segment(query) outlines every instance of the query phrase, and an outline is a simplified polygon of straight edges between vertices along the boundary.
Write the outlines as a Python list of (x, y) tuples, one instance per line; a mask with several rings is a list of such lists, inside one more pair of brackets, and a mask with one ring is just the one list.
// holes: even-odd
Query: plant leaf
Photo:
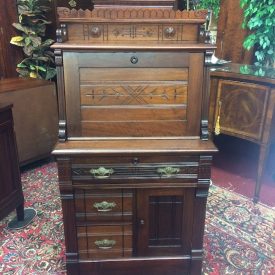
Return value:
[(11, 44), (22, 47), (24, 46), (24, 37), (20, 36), (14, 36), (16, 37), (12, 37), (10, 41)]

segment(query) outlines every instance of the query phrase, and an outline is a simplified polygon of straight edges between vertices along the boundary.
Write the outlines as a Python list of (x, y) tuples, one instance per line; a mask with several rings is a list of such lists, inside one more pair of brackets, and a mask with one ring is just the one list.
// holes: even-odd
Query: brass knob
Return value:
[(134, 64), (138, 63), (138, 57), (134, 56), (133, 55), (130, 59), (131, 63)]

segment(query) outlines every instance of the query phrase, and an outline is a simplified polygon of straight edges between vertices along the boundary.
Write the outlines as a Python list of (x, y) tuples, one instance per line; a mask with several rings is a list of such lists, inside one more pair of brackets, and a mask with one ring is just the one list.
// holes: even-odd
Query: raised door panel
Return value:
[(66, 103), (68, 126), (68, 138), (83, 137), (111, 137), (130, 136), (134, 137), (155, 136), (199, 136), (201, 110), (203, 54), (175, 53), (162, 53), (79, 53), (64, 53)]
[(215, 114), (216, 125), (219, 116), (219, 123), (220, 131), (227, 134), (243, 137), (256, 141), (260, 141), (262, 137), (264, 123), (266, 114), (266, 110), (269, 96), (269, 88), (258, 84), (241, 82), (228, 80), (219, 80), (218, 89)]
[(137, 240), (136, 244), (137, 256), (160, 256), (183, 255), (190, 255), (191, 251), (191, 240), (193, 220), (193, 204), (194, 190), (190, 188), (188, 189), (157, 189), (137, 190)]

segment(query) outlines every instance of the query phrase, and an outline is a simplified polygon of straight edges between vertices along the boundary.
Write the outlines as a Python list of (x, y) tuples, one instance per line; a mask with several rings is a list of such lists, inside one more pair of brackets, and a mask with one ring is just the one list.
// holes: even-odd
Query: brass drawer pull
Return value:
[(98, 169), (91, 169), (90, 172), (95, 178), (102, 179), (110, 177), (114, 172), (113, 168), (107, 169), (103, 167), (99, 167)]
[(179, 173), (180, 171), (180, 169), (178, 168), (173, 167), (169, 166), (165, 167), (156, 169), (158, 170), (156, 171), (162, 176), (170, 177), (174, 175)]
[(116, 207), (116, 203), (115, 202), (111, 202), (103, 201), (99, 203), (95, 203), (94, 202), (93, 207), (97, 209), (98, 212), (107, 212), (112, 211), (113, 208)]
[(114, 240), (102, 239), (104, 240), (97, 240), (94, 242), (96, 246), (100, 249), (111, 249), (116, 243), (116, 241)]

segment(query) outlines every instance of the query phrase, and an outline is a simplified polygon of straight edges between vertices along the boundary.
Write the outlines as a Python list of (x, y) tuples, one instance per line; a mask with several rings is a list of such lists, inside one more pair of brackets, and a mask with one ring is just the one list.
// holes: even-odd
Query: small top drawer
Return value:
[(110, 190), (103, 192), (102, 190), (100, 191), (93, 190), (93, 191), (88, 190), (76, 189), (75, 192), (75, 205), (76, 217), (78, 221), (94, 221), (98, 222), (103, 221), (131, 221), (132, 217), (132, 198), (133, 196), (131, 191), (123, 190)]

